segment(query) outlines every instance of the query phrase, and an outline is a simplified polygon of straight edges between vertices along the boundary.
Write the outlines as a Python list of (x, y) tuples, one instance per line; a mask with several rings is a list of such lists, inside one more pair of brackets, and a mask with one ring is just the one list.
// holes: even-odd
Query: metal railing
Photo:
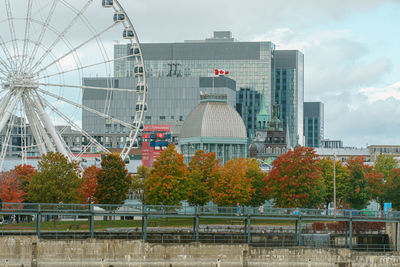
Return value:
[(310, 218), (318, 218), (322, 219), (326, 218), (345, 219), (351, 218), (358, 219), (400, 220), (400, 211), (383, 211), (338, 209), (335, 211), (331, 209), (315, 209), (293, 208), (275, 208), (265, 207), (261, 209), (258, 207), (229, 207), (207, 206), (177, 206), (128, 204), (119, 205), (101, 204), (66, 204), (60, 203), (56, 204), (50, 203), (2, 203), (3, 207), (0, 211), (0, 214), (35, 214), (39, 212), (42, 214), (61, 215), (83, 215), (85, 214), (89, 216), (93, 214), (103, 216), (186, 216), (190, 217), (197, 216), (228, 217), (239, 216), (243, 217), (252, 216), (253, 218), (262, 217), (282, 217), (291, 218), (302, 217), (303, 219)]

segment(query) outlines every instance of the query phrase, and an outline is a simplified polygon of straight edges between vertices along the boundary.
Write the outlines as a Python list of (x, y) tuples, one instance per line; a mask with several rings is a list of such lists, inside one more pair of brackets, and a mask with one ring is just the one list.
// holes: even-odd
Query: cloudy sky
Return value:
[(203, 39), (211, 36), (214, 30), (230, 30), (238, 41), (273, 41), (279, 49), (300, 49), (305, 55), (305, 101), (322, 101), (325, 105), (325, 137), (331, 139), (342, 139), (345, 145), (361, 147), (367, 144), (399, 144), (400, 122), (400, 0), (338, 0), (334, 1), (320, 0), (283, 0), (279, 1), (265, 0), (249, 0), (245, 1), (231, 0), (203, 0), (199, 1), (189, 0), (121, 0), (133, 22), (142, 42), (180, 42), (184, 40)]

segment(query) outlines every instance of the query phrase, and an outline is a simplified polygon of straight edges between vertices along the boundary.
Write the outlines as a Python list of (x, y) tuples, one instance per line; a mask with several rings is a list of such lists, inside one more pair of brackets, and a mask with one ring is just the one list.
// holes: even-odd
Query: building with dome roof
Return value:
[(247, 156), (247, 137), (246, 128), (242, 119), (236, 110), (227, 103), (227, 96), (224, 94), (206, 94), (200, 96), (200, 104), (195, 107), (186, 118), (181, 131), (180, 142), (180, 151), (184, 154), (185, 162), (188, 163), (197, 150), (203, 150), (206, 152), (215, 152), (217, 157), (221, 160), (221, 164), (224, 164), (231, 159), (244, 158)]

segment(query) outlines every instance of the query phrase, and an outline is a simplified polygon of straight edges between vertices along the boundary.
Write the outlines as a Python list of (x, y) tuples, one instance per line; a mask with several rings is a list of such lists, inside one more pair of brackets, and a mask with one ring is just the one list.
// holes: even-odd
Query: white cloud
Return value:
[(363, 88), (358, 91), (363, 94), (368, 98), (368, 102), (371, 103), (371, 104), (381, 100), (386, 100), (390, 98), (393, 98), (397, 100), (400, 100), (400, 81), (385, 87), (378, 88), (380, 87), (373, 87)]

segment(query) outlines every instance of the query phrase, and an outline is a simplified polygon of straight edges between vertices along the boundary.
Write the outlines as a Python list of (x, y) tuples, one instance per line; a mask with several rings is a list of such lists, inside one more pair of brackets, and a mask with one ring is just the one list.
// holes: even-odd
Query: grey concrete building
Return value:
[(304, 145), (303, 140), (303, 113), (304, 91), (304, 56), (299, 50), (274, 50), (274, 65), (275, 75), (274, 80), (275, 82), (272, 94), (273, 101), (280, 106), (280, 119), (283, 123), (284, 130), (288, 129), (290, 142), (289, 146), (294, 147), (298, 141), (300, 145)]
[[(227, 95), (228, 102), (232, 107), (236, 107), (236, 82), (228, 77), (148, 77), (147, 111), (144, 118), (144, 124), (167, 124), (172, 126), (172, 131), (173, 135), (178, 136), (182, 125), (186, 117), (195, 106), (200, 103), (200, 93), (222, 93)], [(136, 94), (128, 92), (114, 92), (111, 97), (107, 95), (107, 91), (101, 90), (85, 90), (83, 93), (83, 105), (101, 112), (106, 111), (106, 113), (123, 121), (129, 122), (133, 121), (136, 107)], [(82, 116), (83, 129), (89, 133), (94, 134), (124, 134), (129, 135), (127, 129), (121, 125), (112, 123), (83, 109)], [(121, 77), (111, 79), (111, 83), (108, 78), (84, 78), (84, 86), (105, 87), (112, 85), (115, 88), (133, 89), (136, 85), (135, 77)], [(124, 140), (120, 140), (119, 145), (123, 145)]]
[[(237, 82), (237, 88), (252, 88), (260, 92), (265, 90), (267, 110), (270, 111), (271, 101), (270, 95), (273, 87), (273, 52), (275, 48), (274, 44), (270, 42), (240, 42), (233, 40), (231, 32), (214, 32), (214, 36), (205, 40), (187, 41), (179, 43), (147, 43), (141, 44), (145, 61), (147, 74), (148, 77), (209, 77), (214, 76), (214, 69), (222, 69), (230, 72), (228, 76)], [(116, 45), (114, 50), (115, 64), (115, 77), (128, 77), (133, 76), (134, 61), (127, 57), (129, 49), (129, 45)]]
[(333, 140), (325, 139), (321, 141), (321, 147), (324, 148), (343, 148), (343, 141), (341, 140)]
[(304, 128), (305, 142), (305, 146), (310, 147), (314, 147), (314, 148), (322, 146), (322, 141), (324, 138), (324, 107), (323, 103), (319, 102), (304, 102)]

